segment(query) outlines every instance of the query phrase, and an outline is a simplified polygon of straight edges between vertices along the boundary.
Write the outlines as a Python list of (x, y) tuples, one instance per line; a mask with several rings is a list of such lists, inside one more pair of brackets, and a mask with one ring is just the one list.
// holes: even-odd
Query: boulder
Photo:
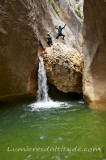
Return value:
[(72, 92), (81, 93), (82, 91), (82, 70), (83, 62), (81, 54), (75, 49), (62, 44), (63, 43), (56, 43), (50, 48), (51, 47), (46, 48), (45, 52), (43, 54), (45, 65), (46, 70), (49, 83), (53, 84), (59, 90), (65, 93)]

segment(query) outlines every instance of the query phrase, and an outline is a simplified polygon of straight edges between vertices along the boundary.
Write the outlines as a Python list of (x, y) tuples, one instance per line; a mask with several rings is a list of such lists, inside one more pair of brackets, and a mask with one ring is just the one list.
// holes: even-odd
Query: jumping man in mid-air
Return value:
[(58, 26), (60, 27), (54, 27), (57, 29), (58, 33), (56, 37), (57, 40), (61, 35), (63, 37), (63, 41), (65, 36), (62, 32), (62, 31), (65, 27), (66, 25), (65, 23), (64, 27)]

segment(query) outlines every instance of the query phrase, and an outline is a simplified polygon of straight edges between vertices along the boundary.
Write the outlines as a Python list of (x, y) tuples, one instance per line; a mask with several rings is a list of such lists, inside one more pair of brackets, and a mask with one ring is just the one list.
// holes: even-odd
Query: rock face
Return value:
[(57, 89), (65, 93), (71, 92), (75, 92), (80, 93), (82, 92), (82, 57), (81, 55), (76, 49), (68, 47), (67, 46), (62, 44), (63, 43), (56, 43), (50, 48), (51, 47), (46, 48), (45, 52), (43, 54), (45, 65), (46, 70), (48, 78), (49, 83), (50, 83), (57, 87)]
[[(12, 1), (14, 0), (7, 1), (1, 0), (0, 3), (0, 99), (7, 96), (11, 96), (27, 94), (35, 94), (36, 90), (36, 80), (34, 76), (37, 72), (38, 61), (37, 58), (37, 40), (35, 35), (33, 26), (32, 19), (30, 19), (29, 15), (31, 7), (29, 3), (26, 1), (16, 0)], [(33, 71), (34, 69), (34, 74), (32, 75)]]
[(92, 0), (94, 1), (89, 0), (85, 0), (84, 7), (84, 18), (85, 16), (84, 25), (84, 33), (83, 31), (84, 37), (84, 41), (85, 41), (83, 50), (84, 54), (84, 90), (85, 100), (89, 103), (91, 107), (96, 108), (102, 110), (106, 110), (106, 1), (102, 0), (101, 1), (97, 0)]
[(82, 23), (82, 19), (76, 14), (75, 9), (76, 9), (75, 6), (76, 8), (76, 3), (74, 3), (70, 0), (56, 0), (56, 4), (57, 4), (60, 10), (59, 14), (61, 15), (65, 22), (65, 18), (67, 21), (67, 25), (73, 33), (79, 32), (81, 28)]
[[(42, 51), (38, 47), (38, 39), (41, 39), (45, 48), (47, 45), (45, 38), (46, 34), (50, 32), (53, 38), (53, 43), (58, 41), (68, 45), (71, 47), (77, 48), (80, 53), (82, 47), (77, 39), (80, 30), (82, 25), (82, 21), (75, 12), (75, 11), (70, 4), (70, 0), (44, 0), (40, 1), (36, 0), (32, 1), (33, 0), (0, 0), (0, 78), (0, 99), (3, 99), (3, 97), (31, 94), (32, 95), (36, 95), (37, 85), (37, 77), (38, 61), (38, 57), (37, 53)], [(64, 26), (65, 22), (67, 25), (63, 32), (66, 36), (64, 42), (61, 38), (58, 40), (55, 39), (57, 34), (55, 29), (55, 25), (60, 25)]]
[[(79, 13), (81, 14), (80, 10), (78, 10), (76, 6), (76, 2), (73, 2), (73, 0), (49, 0), (55, 3), (50, 3), (49, 8), (50, 6), (50, 15), (51, 15), (54, 26), (58, 26), (59, 25), (64, 26), (65, 22), (66, 24), (66, 26), (64, 30), (63, 31), (63, 32), (66, 36), (65, 40), (63, 41), (65, 42), (63, 42), (60, 37), (59, 41), (71, 47), (76, 48), (81, 54), (82, 52), (82, 48), (81, 44), (82, 45), (79, 41), (80, 41), (79, 34), (81, 34), (81, 32), (83, 21), (81, 17), (80, 18)], [(55, 30), (54, 34), (50, 31), (53, 37), (55, 36), (56, 38), (56, 30)], [(58, 42), (54, 39), (53, 38), (54, 43), (56, 43)], [(54, 8), (52, 4), (54, 4), (55, 7)]]
[[(38, 38), (39, 39), (41, 40), (43, 45), (46, 48), (48, 46), (45, 38), (48, 32), (51, 34), (53, 41), (53, 43), (57, 43), (58, 41), (69, 46), (75, 48), (80, 52), (82, 52), (82, 47), (79, 42), (81, 38), (79, 38), (79, 34), (81, 30), (83, 21), (76, 13), (75, 10), (76, 7), (73, 7), (73, 2), (71, 6), (71, 1), (73, 0), (44, 0), (37, 2), (39, 0), (35, 0), (32, 5), (33, 5), (32, 12), (31, 10), (30, 16), (32, 19), (32, 20), (34, 23), (35, 32)], [(58, 25), (64, 26), (65, 22), (66, 24), (66, 26), (64, 30), (63, 29), (63, 33), (66, 36), (64, 42), (60, 37), (59, 40), (56, 39), (57, 33), (57, 29), (56, 31), (55, 26), (60, 26)]]

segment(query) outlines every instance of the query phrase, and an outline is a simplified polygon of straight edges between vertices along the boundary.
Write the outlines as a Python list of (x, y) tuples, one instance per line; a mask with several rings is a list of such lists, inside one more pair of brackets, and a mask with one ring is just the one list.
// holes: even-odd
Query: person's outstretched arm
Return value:
[(63, 28), (61, 29), (64, 29), (66, 25), (66, 23)]

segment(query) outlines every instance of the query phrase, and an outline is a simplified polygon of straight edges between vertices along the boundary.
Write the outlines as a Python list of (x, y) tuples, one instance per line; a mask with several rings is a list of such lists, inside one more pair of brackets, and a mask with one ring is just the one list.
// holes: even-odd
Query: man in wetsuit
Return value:
[(65, 36), (62, 32), (62, 31), (65, 27), (66, 25), (65, 23), (64, 27), (58, 26), (60, 27), (54, 27), (57, 29), (58, 33), (56, 37), (57, 40), (61, 35), (63, 37), (63, 41)]
[(49, 46), (53, 45), (52, 40), (52, 38), (49, 33), (48, 33), (46, 37), (47, 43)]

